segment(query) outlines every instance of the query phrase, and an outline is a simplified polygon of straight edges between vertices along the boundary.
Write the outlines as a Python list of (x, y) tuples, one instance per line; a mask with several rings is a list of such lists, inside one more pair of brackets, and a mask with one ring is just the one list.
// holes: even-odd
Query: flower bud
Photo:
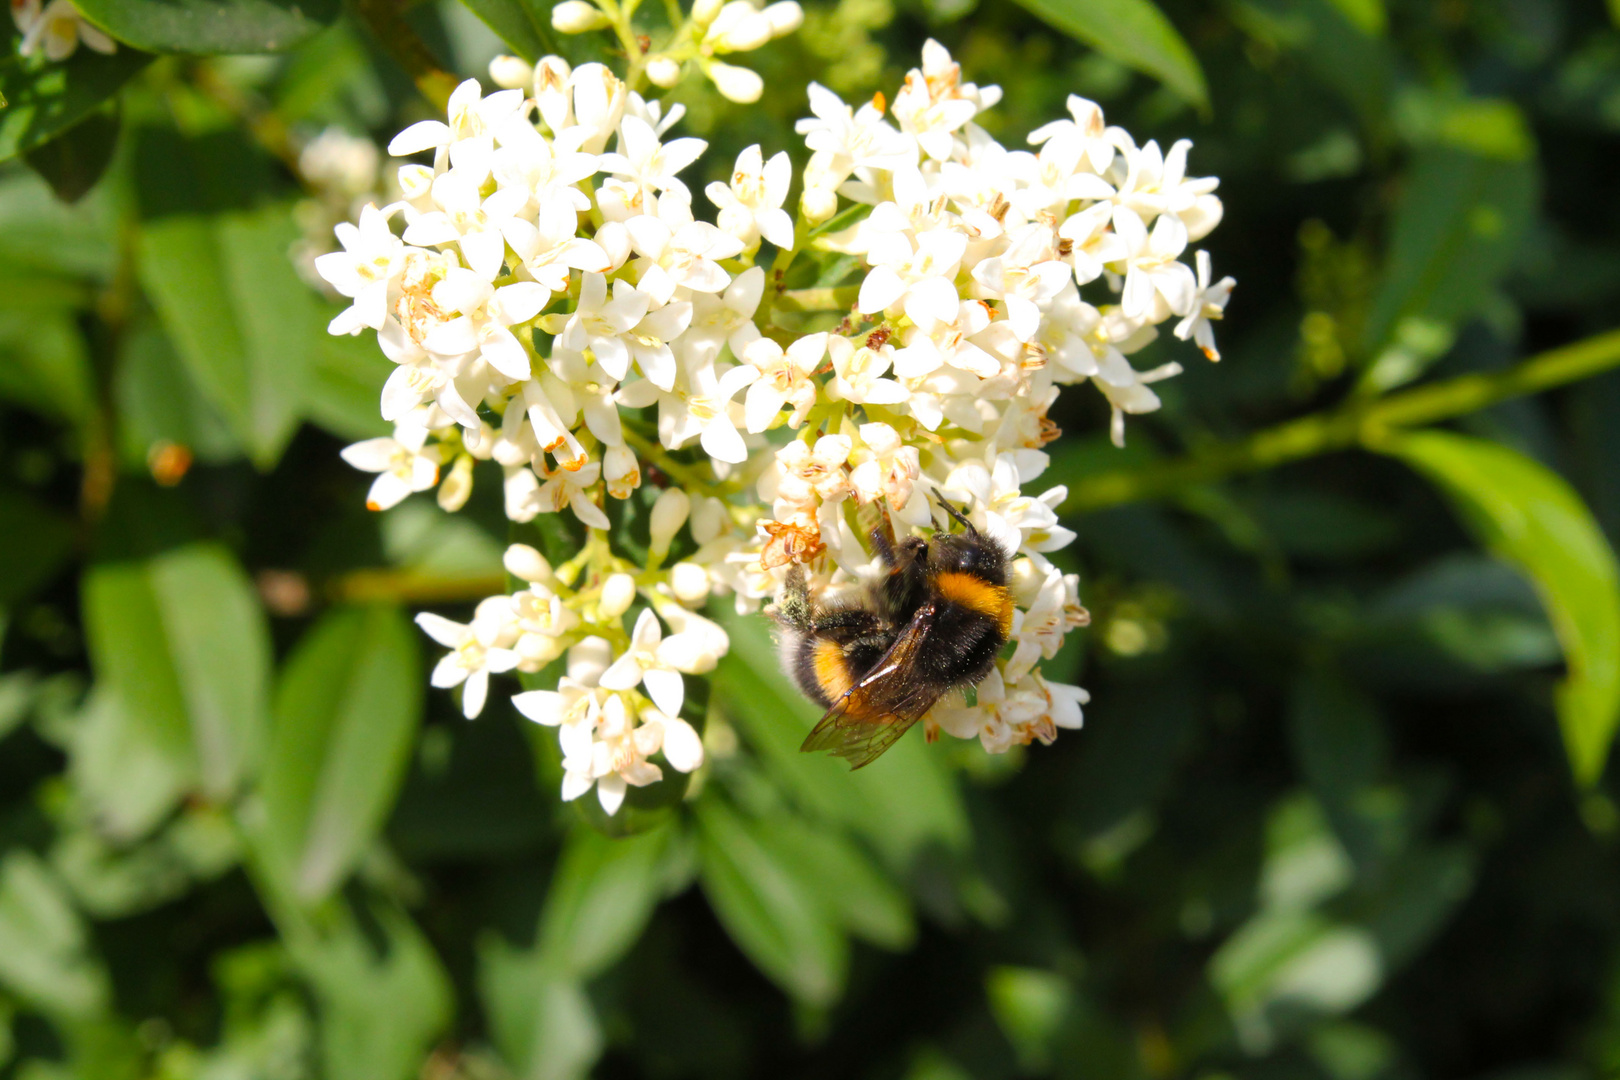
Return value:
[(598, 607), (600, 617), (604, 619), (617, 618), (627, 611), (634, 600), (636, 593), (635, 581), (629, 574), (620, 572), (609, 576), (602, 586)]
[(636, 454), (625, 445), (608, 447), (604, 455), (603, 474), (610, 496), (619, 499), (628, 499), (641, 483), (641, 476)]
[(437, 501), (440, 507), (448, 512), (456, 512), (464, 507), (470, 496), (473, 486), (473, 458), (467, 454), (459, 454), (456, 459), (449, 473), (442, 481), (437, 492)]
[(532, 673), (540, 671), (548, 664), (562, 655), (564, 650), (561, 639), (544, 634), (528, 633), (519, 638), (515, 648), (520, 658), (519, 670)]
[(705, 27), (713, 22), (721, 10), (724, 0), (695, 0), (690, 12), (690, 19), (700, 27)]
[(551, 20), (554, 28), (561, 33), (574, 34), (582, 33), (610, 26), (610, 19), (594, 5), (583, 0), (564, 0), (553, 7)]
[(691, 511), (691, 529), (694, 540), (701, 545), (720, 536), (725, 529), (726, 523), (726, 509), (724, 503), (716, 497), (701, 497)]
[(668, 552), (673, 539), (687, 519), (691, 509), (691, 501), (686, 492), (678, 488), (671, 487), (660, 493), (651, 510), (649, 525), (650, 539), (649, 552), (660, 557)]
[(681, 73), (681, 64), (667, 55), (655, 55), (647, 61), (645, 72), (650, 82), (661, 88), (667, 89), (672, 87), (679, 81)]
[(514, 576), (529, 583), (551, 583), (554, 579), (551, 566), (542, 554), (532, 546), (524, 544), (512, 544), (507, 549), (503, 557), (503, 564), (506, 570)]
[(534, 68), (519, 57), (503, 55), (490, 60), (489, 73), (491, 81), (503, 89), (528, 89), (534, 76)]
[(763, 81), (760, 75), (749, 69), (713, 61), (708, 67), (707, 73), (722, 96), (735, 103), (750, 104), (759, 100), (763, 91)]
[(713, 43), (717, 52), (742, 52), (754, 50), (766, 44), (772, 38), (772, 24), (762, 13), (755, 12), (737, 21), (714, 39)]
[(803, 8), (794, 0), (780, 0), (780, 2), (770, 4), (763, 9), (762, 14), (770, 23), (773, 37), (780, 37), (792, 33), (802, 25), (804, 17)]
[(682, 603), (694, 605), (702, 603), (708, 597), (711, 587), (710, 578), (707, 570), (695, 563), (683, 561), (671, 567), (670, 585), (675, 597)]
[(837, 213), (837, 192), (831, 189), (815, 187), (808, 187), (802, 192), (800, 207), (806, 222), (813, 225), (820, 224), (832, 218)]

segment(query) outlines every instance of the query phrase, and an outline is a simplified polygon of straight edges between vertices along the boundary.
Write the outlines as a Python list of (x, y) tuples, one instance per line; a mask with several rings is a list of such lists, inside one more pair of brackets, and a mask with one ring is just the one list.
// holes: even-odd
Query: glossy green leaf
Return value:
[(92, 404), (92, 379), (88, 351), (78, 321), (79, 313), (71, 305), (36, 302), (23, 307), (0, 310), (0, 348), (7, 359), (0, 366), (0, 397), (23, 404), (46, 416), (81, 424), (88, 415)]
[(135, 319), (125, 332), (113, 380), (113, 397), (119, 419), (117, 434), (120, 454), (128, 470), (147, 471), (154, 451), (166, 444), (186, 447), (198, 462), (215, 463), (241, 457), (243, 453), (220, 411), (203, 396), (155, 317), (147, 313)]
[(306, 634), (287, 661), (276, 690), (273, 728), (263, 776), (266, 833), (280, 872), (286, 875), (298, 897), (307, 902), (319, 900), (339, 886), (381, 830), (401, 786), (421, 714), (423, 696), (418, 644), (405, 617), (394, 607), (334, 609)]
[(11, 55), (0, 61), (0, 92), (7, 106), (0, 110), (0, 161), (39, 147), (75, 126), (100, 107), (152, 59), (147, 55), (123, 48), (111, 56), (104, 56), (87, 49), (81, 49), (62, 63), (39, 63)]
[(1200, 63), (1172, 24), (1151, 0), (1019, 0), (1020, 4), (1058, 30), (1093, 47), (1121, 63), (1154, 76), (1184, 100), (1202, 109), (1208, 109), (1208, 89)]
[(298, 233), (287, 206), (271, 205), (255, 209), (166, 216), (147, 222), (140, 231), (139, 273), (178, 352), (203, 395), (223, 414), (237, 439), (261, 469), (273, 466), (296, 426), (304, 392), (303, 375), (309, 360), (323, 345), (325, 313), (312, 291), (295, 274), (285, 252)]
[(90, 723), (80, 749), (81, 763), (95, 774), (94, 790), (116, 783), (121, 760), (95, 744), (96, 724), (111, 724), (131, 751), (140, 748), (172, 785), (194, 775), (204, 793), (214, 800), (227, 800), (255, 770), (265, 737), (270, 649), (267, 626), (250, 582), (228, 552), (210, 545), (193, 545), (141, 563), (106, 564), (93, 568), (84, 580), (84, 617), (105, 718)]
[(791, 855), (769, 830), (752, 824), (716, 797), (698, 803), (702, 887), (718, 918), (738, 947), (769, 977), (794, 998), (811, 1005), (828, 1005), (841, 994), (848, 965), (848, 942), (818, 897), (794, 871)]
[(97, 184), (113, 159), (120, 129), (120, 114), (115, 99), (112, 107), (96, 111), (62, 134), (41, 146), (25, 152), (24, 158), (29, 167), (47, 181), (60, 199), (70, 203), (79, 201)]
[(1442, 146), (1419, 151), (1406, 179), (1392, 229), (1387, 268), (1369, 314), (1364, 338), (1368, 353), (1376, 358), (1368, 379), (1381, 390), (1412, 380), (1450, 346), (1449, 331), (1476, 312), (1509, 264), (1536, 210), (1539, 186), (1534, 163), (1487, 158)]
[(810, 827), (800, 818), (785, 815), (769, 818), (763, 825), (788, 865), (851, 935), (890, 950), (906, 950), (915, 940), (916, 928), (910, 905), (904, 893), (849, 839), (836, 831)]
[(641, 934), (663, 890), (662, 861), (673, 831), (667, 828), (620, 839), (609, 838), (589, 827), (574, 827), (548, 888), (538, 939), (539, 950), (565, 975), (587, 979), (603, 972), (627, 951)]
[(100, 1014), (109, 1004), (110, 987), (105, 970), (91, 952), (87, 930), (55, 877), (39, 859), (24, 849), (12, 849), (0, 863), (0, 987), (53, 1017), (84, 1020)]
[(319, 929), (289, 920), (280, 928), (294, 960), (311, 983), (319, 1006), (321, 1055), (327, 1080), (413, 1080), (420, 1075), (427, 1052), (451, 1019), (452, 989), (441, 962), (423, 933), (405, 912), (392, 904), (369, 904), (362, 915), (344, 902), (336, 912), (327, 912)]
[(1582, 784), (1593, 784), (1602, 775), (1620, 715), (1620, 570), (1608, 541), (1577, 493), (1560, 476), (1519, 452), (1486, 440), (1438, 431), (1423, 431), (1388, 440), (1377, 447), (1400, 458), (1442, 487), (1484, 545), (1519, 568), (1534, 582), (1565, 654), (1567, 675), (1555, 694), (1559, 722), (1574, 773)]
[(531, 0), (461, 0), (465, 5), (518, 55), (532, 63), (542, 56), (557, 52), (549, 17), (549, 7)]
[(336, 18), (342, 6), (335, 0), (85, 0), (77, 6), (87, 18), (120, 41), (151, 52), (204, 54), (276, 52), (290, 47), (318, 33)]

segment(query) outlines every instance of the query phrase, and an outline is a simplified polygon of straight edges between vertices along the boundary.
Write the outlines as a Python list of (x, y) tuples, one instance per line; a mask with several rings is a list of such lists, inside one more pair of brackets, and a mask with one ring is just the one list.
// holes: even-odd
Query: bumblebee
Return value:
[(964, 530), (958, 534), (940, 530), (927, 540), (913, 537), (894, 543), (882, 524), (871, 532), (872, 545), (888, 573), (855, 599), (825, 604), (809, 592), (802, 564), (792, 566), (782, 598), (769, 612), (779, 627), (783, 664), (806, 696), (827, 710), (801, 746), (802, 751), (828, 751), (859, 769), (881, 755), (948, 692), (976, 685), (988, 674), (1010, 634), (1014, 607), (1008, 585), (1009, 557), (994, 541), (981, 535), (958, 509), (941, 503)]

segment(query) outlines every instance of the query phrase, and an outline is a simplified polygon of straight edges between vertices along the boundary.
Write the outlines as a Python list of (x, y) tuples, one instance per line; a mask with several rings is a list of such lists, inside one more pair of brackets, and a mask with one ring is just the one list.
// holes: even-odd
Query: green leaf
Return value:
[(274, 205), (252, 210), (169, 216), (147, 222), (141, 230), (138, 256), (141, 281), (157, 307), (172, 342), (204, 396), (223, 414), (235, 435), (260, 469), (272, 468), (295, 428), (304, 391), (303, 374), (307, 359), (323, 348), (324, 314), (313, 293), (295, 274), (285, 252), (298, 233), (287, 207)]
[(0, 576), (0, 610), (12, 606), (48, 582), (72, 552), (73, 527), (65, 518), (24, 493), (0, 489), (0, 520), (6, 524), (0, 531), (0, 565), (5, 568)]
[(83, 0), (77, 7), (88, 20), (122, 42), (151, 52), (204, 54), (273, 52), (284, 50), (316, 34), (335, 19), (341, 7), (337, 0)]
[(1375, 449), (1395, 455), (1442, 487), (1484, 546), (1521, 569), (1535, 584), (1564, 652), (1568, 674), (1556, 691), (1555, 704), (1575, 778), (1585, 786), (1595, 783), (1603, 772), (1620, 713), (1620, 573), (1613, 550), (1580, 497), (1562, 477), (1518, 452), (1490, 441), (1438, 431), (1423, 431), (1380, 442)]
[[(79, 742), (77, 764), (87, 771), (88, 797), (107, 796), (127, 763), (97, 744), (97, 732), (112, 736), (123, 752), (137, 754), (152, 770), (161, 794), (171, 801), (193, 776), (209, 799), (227, 801), (256, 768), (266, 726), (267, 680), (270, 651), (268, 630), (250, 583), (229, 553), (213, 545), (193, 545), (142, 563), (107, 564), (93, 568), (83, 580), (84, 616), (93, 664), (98, 677), (98, 709)], [(110, 831), (130, 837), (154, 822), (166, 799), (156, 797), (133, 817), (108, 822)]]
[(673, 830), (666, 828), (620, 839), (610, 839), (592, 828), (577, 825), (571, 832), (548, 889), (538, 939), (539, 949), (560, 973), (583, 979), (595, 977), (617, 961), (638, 939), (663, 891), (662, 864)]
[(754, 826), (716, 797), (698, 802), (702, 887), (720, 921), (739, 948), (771, 979), (797, 1000), (813, 1006), (827, 1006), (841, 994), (848, 966), (848, 942), (820, 901), (793, 870), (792, 857), (769, 830)]
[(1534, 163), (1486, 158), (1442, 146), (1420, 151), (1407, 178), (1394, 221), (1386, 272), (1369, 314), (1364, 338), (1368, 354), (1377, 356), (1367, 379), (1380, 390), (1410, 381), (1450, 346), (1450, 330), (1476, 312), (1507, 268), (1536, 210), (1539, 186)]
[(96, 111), (58, 137), (23, 154), (28, 166), (48, 182), (58, 197), (68, 203), (78, 202), (96, 185), (112, 161), (120, 129), (120, 114), (115, 98), (111, 107)]
[(0, 350), (4, 350), (6, 362), (0, 365), (0, 396), (23, 404), (44, 415), (77, 423), (83, 422), (90, 413), (93, 393), (90, 363), (82, 331), (77, 323), (78, 312), (68, 305), (35, 303), (23, 308), (0, 310)]
[(465, 5), (518, 55), (531, 63), (545, 55), (557, 52), (549, 21), (549, 9), (523, 0), (461, 0)]
[(1151, 0), (1019, 0), (1020, 4), (1057, 29), (1132, 68), (1153, 75), (1183, 99), (1203, 110), (1209, 109), (1208, 88), (1196, 57), (1172, 24)]
[(478, 985), (493, 1040), (518, 1080), (581, 1080), (602, 1053), (603, 1039), (595, 1012), (581, 982), (549, 964), (538, 950), (517, 950), (493, 933), (480, 939), (478, 950)]
[(320, 1008), (320, 1039), (325, 1076), (331, 1080), (405, 1080), (419, 1076), (426, 1053), (449, 1022), (453, 1001), (449, 980), (433, 947), (407, 914), (392, 904), (376, 903), (359, 910), (344, 902), (316, 929), (284, 914), (279, 926), (294, 961), (310, 981)]
[(421, 712), (423, 697), (418, 645), (405, 618), (393, 607), (334, 609), (304, 636), (287, 662), (275, 693), (274, 724), (264, 770), (265, 828), (275, 866), (303, 902), (320, 901), (338, 887), (381, 830), (403, 781)]
[(152, 57), (123, 48), (110, 57), (82, 48), (65, 62), (40, 64), (13, 55), (0, 62), (0, 92), (7, 106), (0, 110), (0, 161), (11, 158), (43, 145), (78, 124), (119, 91), (124, 84), (148, 63)]
[(154, 316), (142, 312), (122, 335), (121, 349), (114, 375), (113, 395), (119, 421), (116, 431), (121, 459), (134, 472), (148, 469), (153, 451), (167, 444), (186, 447), (199, 462), (216, 463), (240, 457), (242, 452), (220, 412), (204, 398)]
[(0, 986), (57, 1019), (89, 1019), (103, 1012), (109, 1004), (110, 988), (106, 972), (90, 952), (86, 929), (49, 869), (27, 850), (12, 850), (0, 864)]
[(308, 418), (339, 437), (356, 441), (389, 434), (393, 428), (379, 416), (381, 389), (392, 367), (377, 347), (374, 335), (365, 334), (357, 336), (324, 336), (320, 349), (313, 355), (307, 375), (306, 412)]
[(908, 949), (915, 939), (916, 928), (910, 905), (902, 891), (849, 839), (835, 831), (812, 828), (798, 817), (785, 815), (769, 818), (764, 827), (806, 888), (810, 889), (851, 934), (880, 947), (896, 950)]

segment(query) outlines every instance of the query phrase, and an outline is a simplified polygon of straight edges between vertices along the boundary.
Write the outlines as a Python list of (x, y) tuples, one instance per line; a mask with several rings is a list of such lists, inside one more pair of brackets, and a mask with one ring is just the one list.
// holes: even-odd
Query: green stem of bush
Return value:
[(1500, 402), (1548, 390), (1620, 367), (1620, 331), (1611, 331), (1541, 354), (1507, 371), (1459, 376), (1371, 401), (1356, 401), (1336, 409), (1316, 413), (1261, 431), (1241, 442), (1211, 445), (1189, 455), (1136, 468), (1100, 472), (1074, 482), (1060, 512), (1069, 515), (1160, 497), (1184, 489), (1334, 451), (1375, 444), (1393, 429), (1420, 427), (1470, 414)]

